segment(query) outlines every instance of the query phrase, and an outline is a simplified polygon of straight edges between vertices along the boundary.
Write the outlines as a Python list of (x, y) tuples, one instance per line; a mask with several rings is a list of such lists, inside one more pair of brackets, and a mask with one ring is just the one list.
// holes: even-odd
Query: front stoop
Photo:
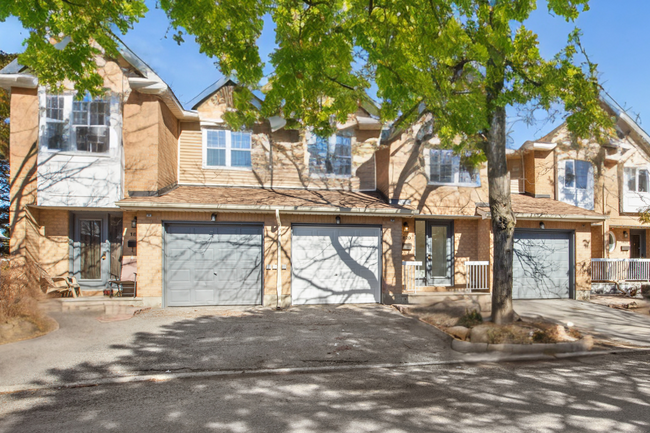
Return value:
[(442, 304), (457, 301), (470, 301), (477, 302), (480, 306), (482, 311), (491, 311), (491, 293), (473, 293), (451, 292), (422, 292), (420, 293), (384, 294), (384, 303), (389, 305), (396, 304), (427, 305)]
[(51, 299), (45, 302), (47, 311), (75, 311), (86, 310), (108, 312), (126, 307), (144, 307), (143, 298), (121, 298), (117, 297), (111, 298), (95, 296), (90, 297), (68, 298), (57, 298)]

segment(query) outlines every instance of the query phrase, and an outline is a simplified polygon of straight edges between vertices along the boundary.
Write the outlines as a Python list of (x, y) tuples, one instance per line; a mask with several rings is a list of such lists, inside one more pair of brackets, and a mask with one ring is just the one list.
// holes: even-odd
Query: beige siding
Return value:
[[(201, 128), (198, 122), (181, 122), (179, 183), (194, 185), (222, 185), (335, 189), (358, 190), (375, 190), (375, 168), (374, 153), (377, 146), (377, 138), (370, 138), (362, 142), (353, 137), (352, 144), (352, 177), (321, 176), (314, 176), (309, 173), (309, 156), (304, 136), (294, 131), (280, 131), (271, 133), (265, 126), (259, 126), (253, 129), (251, 158), (253, 167), (247, 170), (228, 168), (203, 168), (203, 149)], [(271, 171), (271, 158), (273, 162)]]

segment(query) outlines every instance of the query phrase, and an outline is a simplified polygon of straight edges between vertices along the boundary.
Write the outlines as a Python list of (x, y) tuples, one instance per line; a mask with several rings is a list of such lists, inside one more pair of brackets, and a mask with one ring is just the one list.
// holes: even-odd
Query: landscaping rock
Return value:
[(489, 343), (489, 332), (494, 327), (489, 325), (486, 324), (482, 325), (476, 326), (471, 329), (470, 338), (471, 343)]
[(454, 327), (447, 328), (447, 332), (451, 335), (461, 340), (466, 340), (470, 334), (470, 329), (463, 326), (452, 326)]

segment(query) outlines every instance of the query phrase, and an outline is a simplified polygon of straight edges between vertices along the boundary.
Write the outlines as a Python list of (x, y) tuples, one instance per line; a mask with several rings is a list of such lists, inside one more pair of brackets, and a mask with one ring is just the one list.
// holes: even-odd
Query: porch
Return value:
[(628, 292), (632, 289), (640, 289), (641, 285), (646, 283), (650, 283), (650, 259), (642, 259), (638, 258), (630, 259), (595, 258), (591, 260), (591, 292), (594, 294), (617, 294), (622, 292)]
[[(490, 291), (489, 277), (490, 267), (489, 261), (465, 261), (461, 263), (464, 265), (465, 271), (462, 275), (465, 281), (464, 287), (454, 286), (450, 286), (441, 293), (454, 293), (458, 294), (473, 293), (485, 293)], [(423, 261), (402, 261), (402, 289), (404, 294), (428, 294), (437, 292), (441, 292), (439, 286), (432, 286), (427, 284), (426, 271), (423, 267)]]
[(639, 259), (641, 258), (627, 259), (595, 258), (591, 260), (592, 282), (650, 282), (650, 259)]

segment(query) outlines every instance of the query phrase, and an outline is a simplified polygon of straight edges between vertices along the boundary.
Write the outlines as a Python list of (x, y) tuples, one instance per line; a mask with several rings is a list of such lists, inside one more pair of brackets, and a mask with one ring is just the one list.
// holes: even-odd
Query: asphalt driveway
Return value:
[(99, 312), (85, 311), (49, 313), (59, 323), (60, 329), (40, 338), (0, 346), (0, 388), (17, 385), (67, 383), (122, 375), (214, 370), (226, 370), (343, 365), (446, 361), (461, 356), (451, 350), (447, 337), (438, 330), (413, 318), (404, 316), (391, 307), (382, 305), (344, 306), (302, 306), (283, 311), (276, 311), (265, 308), (242, 309), (182, 308), (146, 311), (126, 321), (103, 323), (97, 320)]
[(633, 312), (615, 309), (609, 307), (588, 302), (565, 299), (555, 299), (551, 300), (513, 300), (515, 311), (522, 316), (541, 316), (562, 324), (573, 323), (577, 329), (598, 338), (635, 346), (644, 346), (650, 347), (650, 317)]

